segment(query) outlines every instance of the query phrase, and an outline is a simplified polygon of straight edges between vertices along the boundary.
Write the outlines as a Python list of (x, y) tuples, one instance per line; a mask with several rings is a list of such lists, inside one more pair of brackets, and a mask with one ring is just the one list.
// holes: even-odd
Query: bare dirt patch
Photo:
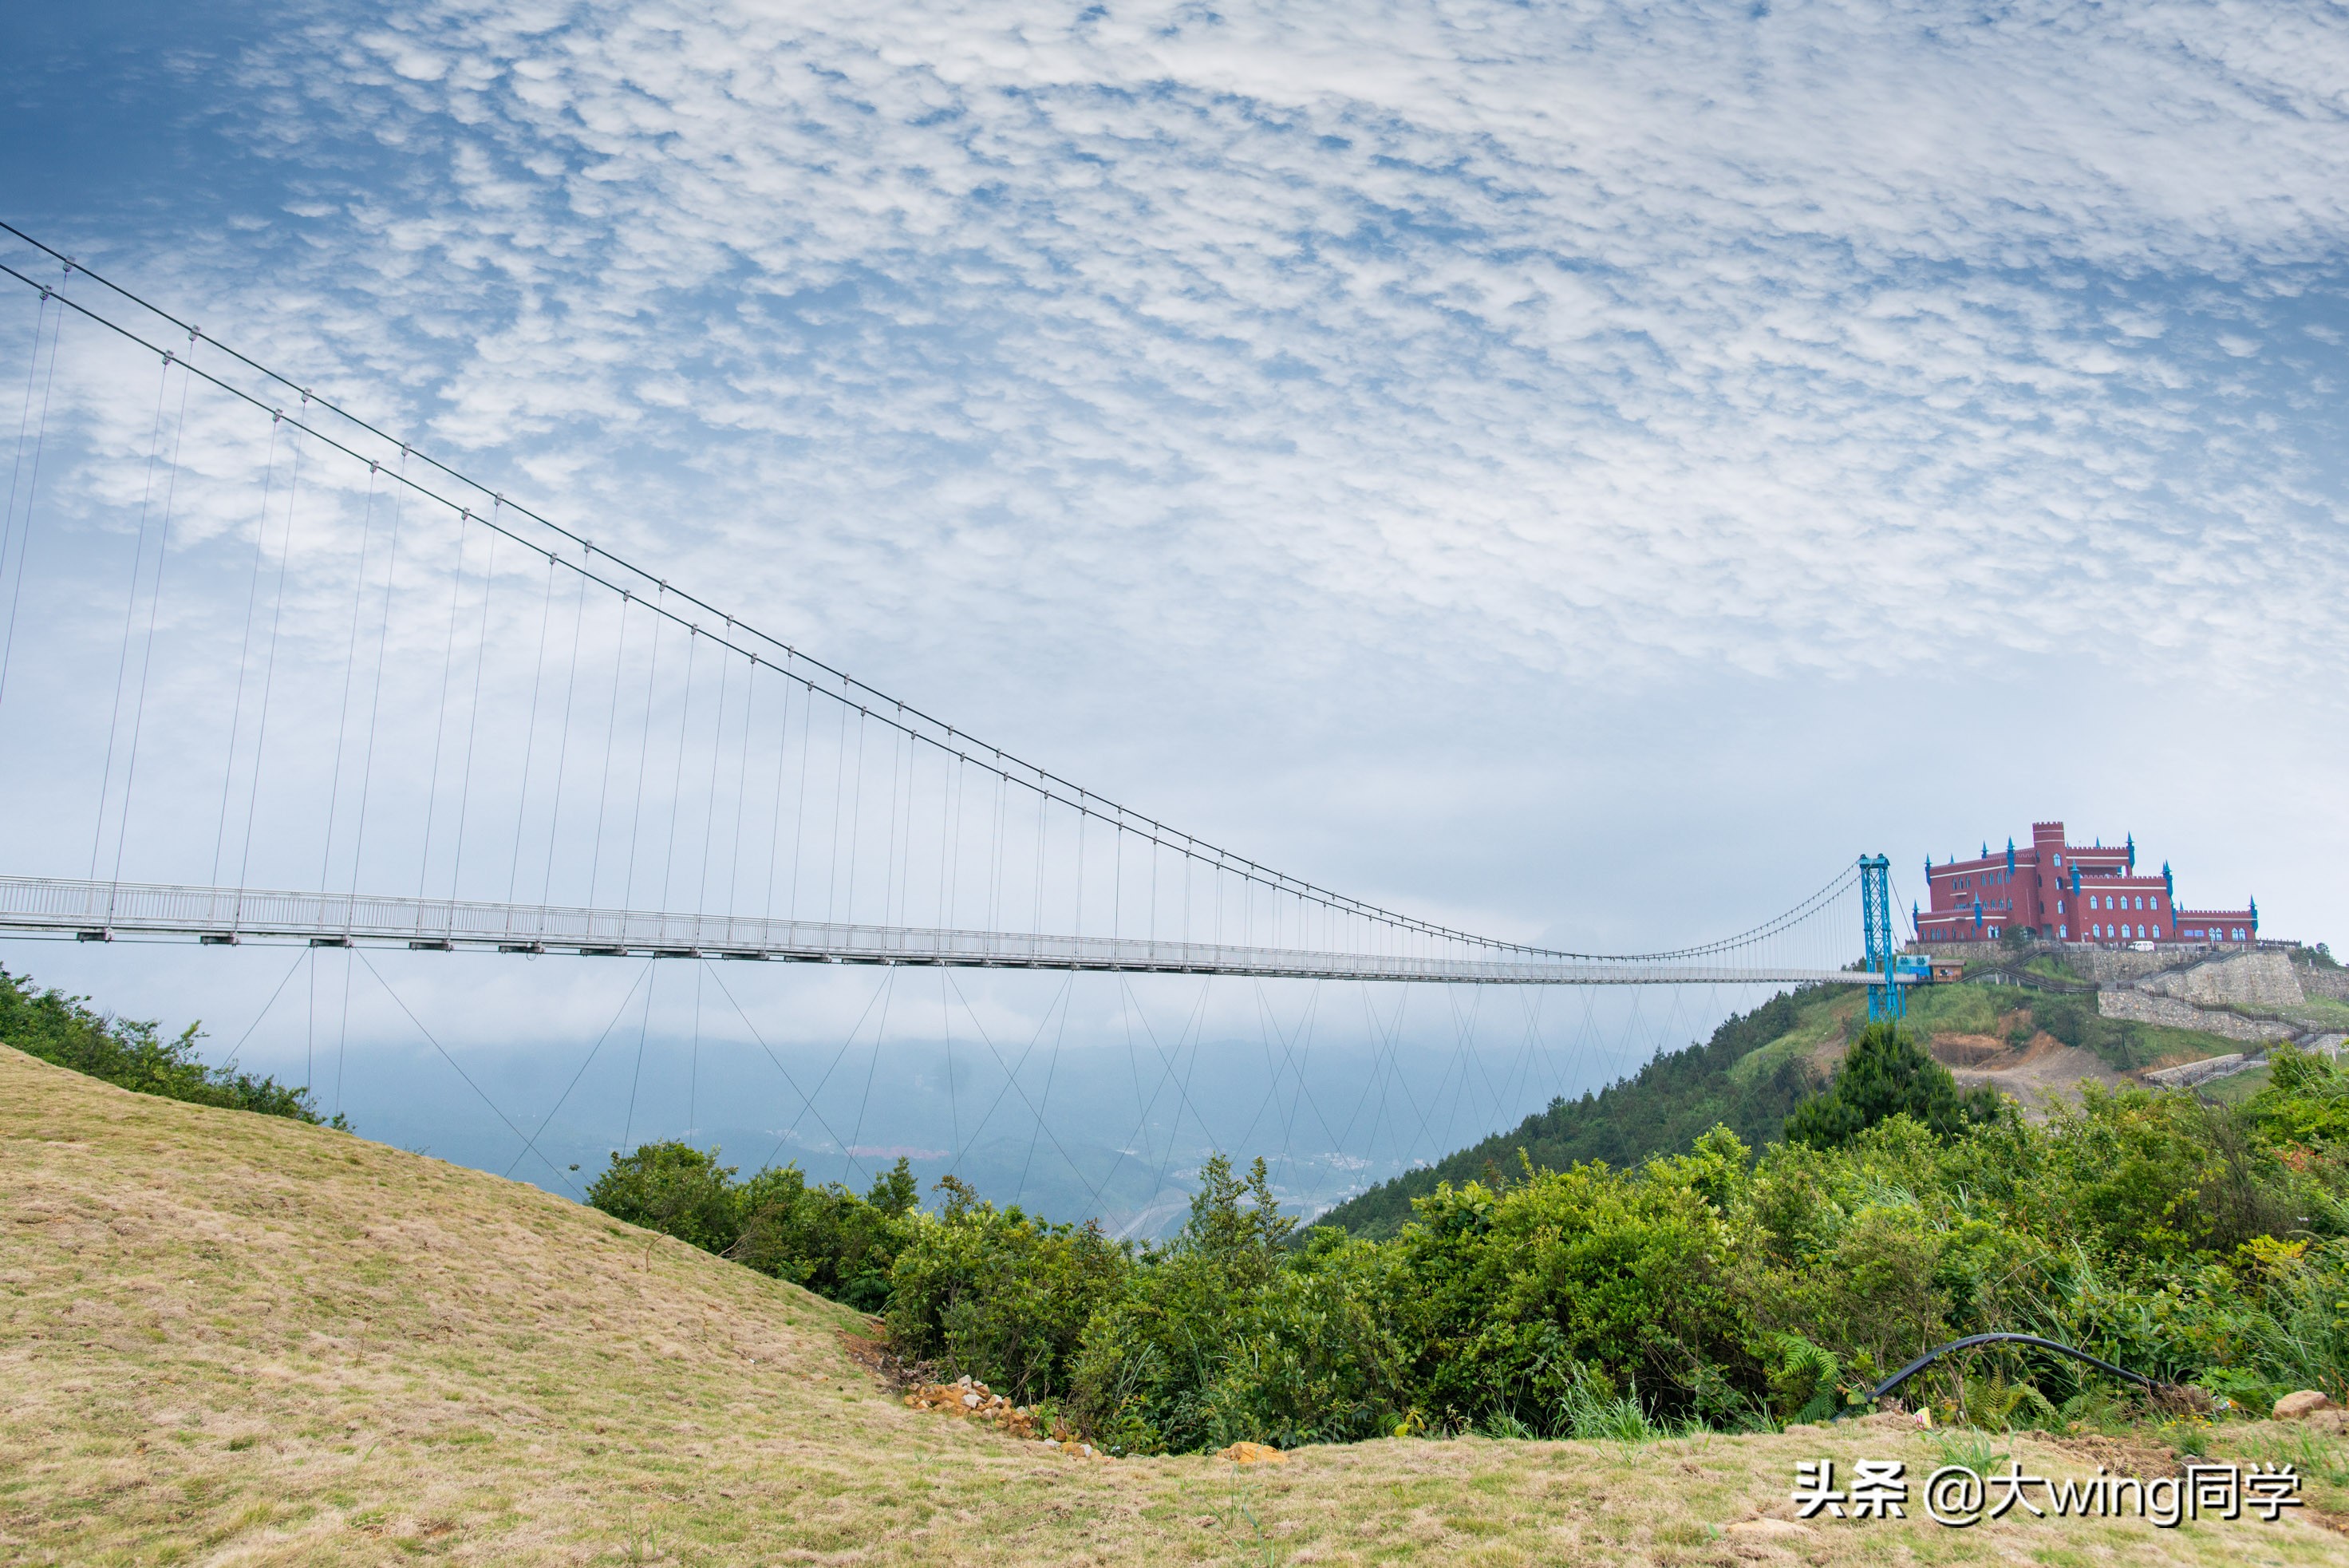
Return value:
[(2017, 1100), (2030, 1117), (2044, 1116), (2052, 1099), (2077, 1100), (2081, 1084), (2093, 1083), (2110, 1087), (2127, 1086), (2136, 1080), (2113, 1069), (2090, 1051), (2065, 1045), (2043, 1031), (2034, 1034), (2021, 1049), (2013, 1049), (1987, 1035), (1935, 1035), (1930, 1047), (1931, 1054), (1948, 1066), (1962, 1089), (1985, 1084)]

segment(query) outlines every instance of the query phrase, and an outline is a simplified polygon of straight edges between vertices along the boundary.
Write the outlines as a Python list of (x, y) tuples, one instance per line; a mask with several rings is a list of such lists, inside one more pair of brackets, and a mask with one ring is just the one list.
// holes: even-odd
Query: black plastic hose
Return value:
[(2077, 1348), (2037, 1335), (2016, 1333), (1988, 1333), (1964, 1337), (1931, 1350), (1892, 1375), (1872, 1391), (1871, 1401), (1880, 1401), (1913, 1376), (1948, 1354), (1991, 1343), (2017, 1343), (2058, 1352), (2158, 1393), (2164, 1386), (2151, 1378), (2119, 1366)]

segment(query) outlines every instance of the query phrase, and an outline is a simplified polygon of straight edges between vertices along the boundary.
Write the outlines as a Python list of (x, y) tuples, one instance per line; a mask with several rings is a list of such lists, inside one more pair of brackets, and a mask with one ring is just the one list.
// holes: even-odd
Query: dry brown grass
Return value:
[[(1672, 1440), (1642, 1445), (1401, 1440), (1301, 1451), (1278, 1468), (1190, 1459), (1090, 1464), (901, 1406), (846, 1358), (838, 1337), (862, 1322), (842, 1308), (529, 1188), (320, 1129), (125, 1093), (0, 1050), (0, 1559), (30, 1563), (378, 1563), (429, 1557), (496, 1563), (1034, 1562), (1854, 1563), (2008, 1560), (2061, 1564), (2349, 1562), (2349, 1540), (2318, 1518), (2156, 1531), (2141, 1522), (2025, 1521), (1955, 1533), (1922, 1521), (1828, 1524), (1782, 1547), (1723, 1529), (1764, 1511), (1782, 1515), (1798, 1457), (1931, 1457), (1919, 1438), (1875, 1431)], [(2082, 1474), (2100, 1456), (2032, 1438), (2009, 1445), (2029, 1463)], [(2318, 1488), (2318, 1501), (2349, 1511), (2338, 1488)]]

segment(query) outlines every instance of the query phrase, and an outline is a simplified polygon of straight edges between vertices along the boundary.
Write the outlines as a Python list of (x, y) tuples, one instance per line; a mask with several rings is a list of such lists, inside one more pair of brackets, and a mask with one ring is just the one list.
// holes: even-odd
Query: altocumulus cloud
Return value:
[[(2196, 898), (2258, 895), (2281, 935), (2338, 935), (2345, 636), (2349, 27), (2337, 5), (1527, 5), (718, 4), (280, 4), (233, 10), (196, 1), (179, 43), (63, 89), (124, 112), (59, 114), (107, 172), (109, 138), (170, 144), (181, 182), (152, 195), (60, 181), (33, 226), (533, 505), (889, 690), (1173, 822), (1319, 880), (1472, 928), (1583, 948), (1654, 947), (1747, 926), (1878, 846), (1898, 872), (2047, 812), (2176, 857)], [(510, 1041), (593, 1041), (622, 999), (518, 963), (420, 956), (393, 975), (421, 1012)], [(251, 1019), (277, 976), (231, 952), (42, 951), (43, 972), (139, 1014)], [(271, 432), (198, 408), (178, 537), (242, 536)], [(874, 990), (773, 976), (761, 1026), (836, 1060)], [(1054, 991), (1007, 975), (964, 979), (995, 1037), (1037, 1039)], [(350, 605), (347, 526), (294, 599), (329, 647)], [(98, 446), (135, 459), (154, 426), (149, 364), (124, 369)], [(1700, 1031), (1716, 997), (1652, 999), (1633, 1054)], [(91, 495), (129, 516), (143, 469), (101, 468)], [(1097, 998), (1081, 1007), (1071, 1043), (1124, 1037)], [(0, 81), (31, 102), (36, 67), (0, 57)], [(413, 1040), (388, 1011), (352, 1036)], [(93, 712), (116, 666), (83, 664)]]
[[(1292, 672), (1407, 640), (1422, 660), (1632, 679), (1684, 664), (1833, 674), (2027, 650), (2196, 665), (2206, 644), (2288, 618), (2306, 636), (2248, 639), (2253, 673), (2337, 665), (2344, 536), (2318, 406), (2343, 370), (2335, 272), (2349, 212), (2349, 37), (2329, 7), (2013, 5), (1954, 22), (1941, 6), (730, 5), (437, 5), (293, 28), (236, 67), (264, 115), (244, 132), (287, 168), (315, 239), (285, 251), (270, 289), (316, 298), (315, 327), (273, 327), (275, 352), (345, 363), (438, 393), (421, 404), (443, 441), (504, 451), (616, 537), (660, 518), (660, 552), (836, 637), (935, 622), (924, 606), (1010, 626), (1071, 604), (1136, 638), (1193, 650), (1236, 647)], [(2064, 574), (2085, 562), (2106, 615), (2084, 628)], [(1976, 589), (2012, 606), (1985, 643)]]

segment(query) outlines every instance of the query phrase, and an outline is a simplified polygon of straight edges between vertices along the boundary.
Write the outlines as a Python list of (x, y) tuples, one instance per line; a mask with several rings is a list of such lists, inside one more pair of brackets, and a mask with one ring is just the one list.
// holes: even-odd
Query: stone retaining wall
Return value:
[(2182, 970), (2154, 973), (2137, 982), (2139, 989), (2204, 1005), (2230, 1005), (2266, 1008), (2296, 1007), (2305, 1004), (2300, 972), (2281, 951), (2235, 953)]
[(2142, 1075), (2147, 1082), (2167, 1087), (2189, 1087), (2241, 1073), (2260, 1064), (2258, 1060), (2241, 1054), (2230, 1054), (2168, 1068), (2149, 1071)]
[(2292, 1038), (2297, 1032), (2290, 1023), (2250, 1019), (2231, 1012), (2204, 1010), (2175, 998), (2128, 988), (2113, 988), (2098, 991), (2098, 1010), (2104, 1017), (2203, 1032), (2251, 1044)]
[(2295, 972), (2303, 992), (2343, 1001), (2349, 1001), (2349, 969), (2321, 970), (2296, 966)]

